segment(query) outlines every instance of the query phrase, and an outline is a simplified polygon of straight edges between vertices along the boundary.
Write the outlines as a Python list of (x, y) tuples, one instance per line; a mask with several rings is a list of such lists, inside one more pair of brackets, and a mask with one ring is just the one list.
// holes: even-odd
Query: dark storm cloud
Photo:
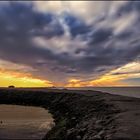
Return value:
[(128, 30), (128, 31), (123, 32), (118, 35), (116, 35), (116, 38), (119, 39), (123, 40), (126, 39), (126, 40), (131, 37), (132, 37), (132, 33), (134, 32), (132, 32)]
[(138, 11), (139, 13), (140, 9), (140, 2), (138, 1), (128, 1), (128, 3), (124, 5), (119, 8), (118, 13), (122, 14), (127, 13), (131, 13), (133, 11)]
[[(10, 60), (12, 60), (12, 58), (16, 58), (16, 56), (18, 56), (16, 61), (18, 61), (21, 57), (24, 61), (27, 55), (27, 58), (31, 56), (31, 59), (37, 56), (40, 57), (44, 54), (44, 55), (47, 54), (47, 56), (51, 58), (51, 52), (49, 50), (45, 50), (46, 53), (45, 53), (44, 53), (44, 49), (36, 48), (33, 45), (30, 39), (35, 36), (51, 37), (63, 35), (63, 29), (60, 25), (58, 21), (56, 21), (56, 23), (53, 21), (54, 15), (53, 15), (49, 13), (43, 14), (32, 10), (32, 5), (27, 5), (20, 3), (13, 2), (8, 5), (4, 5), (0, 7), (0, 18), (0, 39), (1, 47), (0, 45), (1, 52), (0, 50), (0, 55), (7, 58), (11, 57)], [(45, 31), (45, 30), (42, 28), (47, 28), (50, 29)], [(54, 22), (53, 24), (51, 23)]]
[(97, 29), (99, 30), (95, 31), (91, 37), (93, 40), (89, 43), (93, 44), (92, 43), (96, 45), (97, 44), (108, 40), (112, 35), (113, 30), (111, 29)]
[[(61, 18), (64, 18), (64, 23), (62, 24), (59, 19), (59, 16), (53, 13), (49, 12), (42, 13), (34, 10), (32, 4), (28, 4), (14, 2), (4, 5), (0, 5), (0, 59), (2, 59), (16, 63), (28, 65), (38, 70), (36, 74), (55, 80), (55, 78), (61, 81), (65, 80), (67, 77), (85, 74), (86, 75), (97, 75), (101, 73), (105, 73), (111, 69), (117, 68), (127, 63), (134, 61), (140, 54), (140, 43), (138, 39), (140, 35), (139, 31), (133, 29), (140, 27), (138, 20), (135, 24), (135, 26), (131, 25), (128, 32), (128, 29), (116, 35), (114, 34), (115, 28), (111, 26), (110, 19), (108, 22), (108, 28), (104, 23), (101, 28), (97, 25), (106, 20), (108, 20), (107, 17), (97, 22), (95, 26), (93, 22), (92, 24), (88, 24), (72, 13), (63, 15)], [(38, 44), (33, 43), (32, 39), (36, 37), (41, 37), (47, 40), (54, 38), (59, 40), (59, 38), (64, 37), (65, 39), (65, 29), (63, 24), (67, 25), (69, 29), (71, 36), (69, 42), (74, 42), (78, 35), (81, 36), (81, 42), (86, 40), (85, 46), (80, 48), (73, 43), (76, 46), (63, 46), (67, 51), (61, 51), (57, 53), (50, 48), (56, 46), (49, 46), (46, 40), (46, 47), (43, 47)], [(74, 47), (75, 51), (71, 52)], [(84, 39), (82, 38), (84, 34)]]
[(76, 17), (75, 16), (68, 13), (64, 13), (63, 16), (65, 22), (69, 27), (71, 35), (74, 37), (78, 35), (80, 35), (88, 33), (92, 28), (90, 26), (86, 25), (86, 23), (82, 20)]
[[(59, 57), (52, 54), (54, 53), (50, 51), (51, 50), (41, 48), (36, 45), (36, 46), (31, 42), (32, 37), (38, 36), (42, 36), (46, 38), (51, 37), (57, 36), (61, 36), (63, 33), (63, 29), (59, 22), (55, 20), (55, 16), (53, 14), (47, 13), (43, 14), (35, 11), (32, 9), (32, 5), (29, 5), (21, 3), (12, 2), (7, 5), (1, 5), (0, 8), (0, 58), (9, 61), (16, 63), (28, 65), (34, 68), (38, 67), (40, 66), (36, 66), (36, 62), (41, 59), (48, 61), (59, 60)], [(46, 31), (42, 28), (47, 28)]]
[[(7, 5), (0, 6), (0, 22), (1, 28), (3, 35), (7, 35), (12, 37), (26, 35), (30, 36), (31, 35), (37, 35), (50, 36), (48, 37), (60, 35), (64, 34), (63, 29), (58, 21), (54, 21), (55, 17), (53, 14), (49, 13), (45, 13), (45, 14), (37, 12), (32, 9), (32, 5), (23, 4), (23, 3), (12, 2)], [(47, 28), (49, 28), (49, 30), (46, 29), (46, 33), (44, 30), (45, 26)]]

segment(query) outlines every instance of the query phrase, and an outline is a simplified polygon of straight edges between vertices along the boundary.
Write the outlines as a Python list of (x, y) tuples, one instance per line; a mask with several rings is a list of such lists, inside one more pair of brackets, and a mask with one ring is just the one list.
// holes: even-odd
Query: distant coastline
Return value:
[(135, 87), (137, 86), (133, 87), (88, 87), (74, 88), (70, 88), (68, 89), (73, 89), (77, 90), (75, 89), (86, 90), (94, 90), (104, 92), (110, 93), (114, 95), (120, 95), (132, 97), (140, 98), (140, 86)]
[[(57, 90), (55, 91), (60, 90), (84, 90), (89, 91), (87, 90), (98, 91), (108, 93), (115, 95), (120, 95), (124, 96), (133, 97), (140, 98), (140, 86), (130, 86), (126, 87), (128, 86), (123, 87), (125, 86), (120, 87), (122, 86), (118, 87), (120, 86), (116, 87), (115, 86), (113, 87), (35, 87), (37, 88), (32, 87), (34, 88), (30, 87), (26, 88), (22, 87), (14, 87), (17, 89), (30, 90), (34, 90), (34, 91), (38, 90), (42, 91), (55, 90), (53, 91)], [(0, 87), (0, 89), (7, 89), (7, 87)]]

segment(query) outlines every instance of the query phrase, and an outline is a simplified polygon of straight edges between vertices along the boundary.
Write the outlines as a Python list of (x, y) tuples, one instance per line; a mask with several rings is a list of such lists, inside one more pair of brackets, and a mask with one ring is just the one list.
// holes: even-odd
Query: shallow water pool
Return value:
[(34, 139), (41, 139), (44, 137), (48, 130), (50, 130), (54, 125), (54, 121), (51, 114), (46, 110), (44, 108), (36, 107), (25, 106), (13, 105), (0, 105), (0, 139)]

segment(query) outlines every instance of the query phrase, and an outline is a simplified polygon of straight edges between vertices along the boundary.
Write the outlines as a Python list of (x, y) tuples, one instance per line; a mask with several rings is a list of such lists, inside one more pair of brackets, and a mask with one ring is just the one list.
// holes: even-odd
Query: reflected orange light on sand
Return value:
[(49, 87), (54, 85), (50, 82), (50, 81), (38, 79), (39, 78), (35, 78), (28, 74), (14, 72), (6, 71), (5, 72), (0, 70), (0, 84), (1, 82), (0, 86), (2, 87), (6, 87), (10, 85), (13, 85), (17, 87)]

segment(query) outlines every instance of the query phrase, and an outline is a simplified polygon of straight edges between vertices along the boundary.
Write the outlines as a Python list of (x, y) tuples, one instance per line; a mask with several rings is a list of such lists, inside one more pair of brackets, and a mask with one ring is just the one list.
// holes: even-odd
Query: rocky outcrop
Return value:
[[(121, 122), (119, 115), (123, 115), (121, 119), (123, 119), (125, 115), (121, 114), (127, 112), (127, 115), (131, 114), (130, 107), (126, 108), (122, 106), (125, 104), (126, 105), (131, 102), (131, 104), (134, 102), (138, 104), (138, 107), (137, 109), (140, 109), (140, 103), (138, 103), (140, 100), (138, 99), (126, 97), (112, 95), (105, 93), (94, 91), (80, 91), (58, 90), (45, 90), (43, 91), (35, 90), (9, 89), (0, 89), (0, 104), (16, 104), (25, 105), (40, 106), (48, 109), (52, 113), (55, 120), (55, 125), (46, 135), (43, 139), (46, 140), (100, 140), (119, 139), (126, 138), (130, 139), (134, 136), (129, 134), (131, 130), (127, 131), (123, 126), (123, 124), (121, 128), (119, 123)], [(136, 136), (140, 138), (140, 134)], [(126, 118), (124, 121), (125, 122)], [(127, 134), (129, 135), (124, 135)]]

